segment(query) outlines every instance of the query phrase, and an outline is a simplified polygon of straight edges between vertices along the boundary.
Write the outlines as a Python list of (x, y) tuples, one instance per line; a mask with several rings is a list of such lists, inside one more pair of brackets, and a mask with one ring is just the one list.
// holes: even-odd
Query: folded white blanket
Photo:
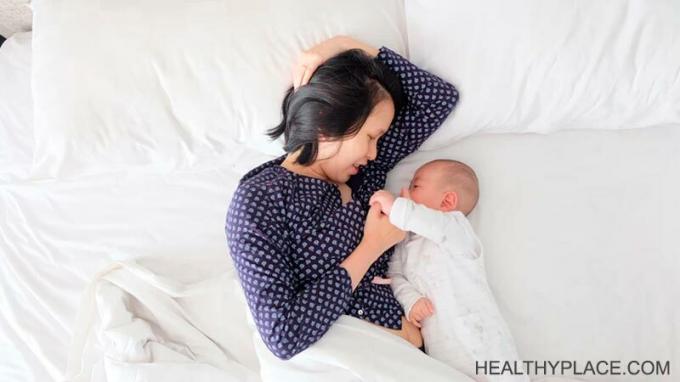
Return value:
[(234, 277), (226, 258), (218, 259), (193, 258), (189, 259), (159, 258), (113, 264), (98, 274), (84, 295), (76, 326), (66, 373), (66, 380), (71, 381), (238, 381), (260, 381), (249, 330), (244, 321), (244, 308), (234, 292), (242, 293), (235, 288)]
[(361, 320), (343, 315), (323, 338), (305, 351), (286, 361), (282, 361), (271, 354), (247, 320), (249, 316), (243, 302), (242, 292), (226, 259), (185, 258), (181, 259), (167, 257), (116, 263), (99, 273), (84, 295), (68, 363), (66, 378), (70, 381), (185, 381), (190, 380), (205, 381), (399, 381), (419, 379), (430, 381), (471, 381), (467, 377), (423, 353), (404, 340)]

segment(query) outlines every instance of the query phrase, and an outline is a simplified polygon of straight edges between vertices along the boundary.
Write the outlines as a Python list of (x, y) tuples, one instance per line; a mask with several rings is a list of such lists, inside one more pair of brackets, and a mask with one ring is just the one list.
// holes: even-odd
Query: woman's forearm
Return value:
[(362, 50), (370, 56), (374, 58), (378, 55), (379, 49), (369, 45), (361, 41), (359, 41), (351, 37), (342, 35), (340, 36), (336, 36), (341, 42), (344, 49), (345, 50), (353, 49), (357, 48)]
[(362, 241), (356, 248), (340, 265), (342, 267), (346, 269), (350, 275), (351, 279), (352, 291), (355, 290), (359, 283), (375, 260), (379, 257), (382, 252), (377, 248), (371, 245), (366, 242)]

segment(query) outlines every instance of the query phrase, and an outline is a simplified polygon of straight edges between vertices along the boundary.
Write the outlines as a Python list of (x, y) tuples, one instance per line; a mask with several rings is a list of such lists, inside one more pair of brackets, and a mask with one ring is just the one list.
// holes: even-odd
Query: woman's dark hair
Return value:
[(273, 139), (284, 136), (284, 150), (289, 153), (302, 149), (295, 162), (303, 165), (308, 165), (316, 160), (318, 149), (318, 141), (321, 134), (332, 139), (350, 137), (358, 132), (377, 103), (391, 96), (397, 116), (405, 102), (399, 78), (389, 68), (360, 49), (351, 49), (332, 57), (318, 67), (306, 85), (299, 87), (296, 92), (291, 86), (286, 92), (282, 105), (283, 118), (280, 124), (268, 131), (267, 135)]

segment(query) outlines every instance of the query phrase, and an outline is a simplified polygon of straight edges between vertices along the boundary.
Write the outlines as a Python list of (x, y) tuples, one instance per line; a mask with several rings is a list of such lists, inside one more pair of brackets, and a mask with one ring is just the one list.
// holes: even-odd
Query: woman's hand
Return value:
[(383, 190), (377, 190), (371, 197), (368, 204), (378, 203), (381, 207), (381, 211), (385, 214), (389, 216), (391, 212), (392, 206), (394, 204), (395, 198), (389, 191)]
[(405, 238), (405, 232), (396, 227), (390, 222), (389, 217), (381, 212), (381, 207), (379, 203), (372, 203), (368, 212), (364, 229), (364, 235), (362, 241), (365, 245), (373, 246), (376, 252), (378, 257), (385, 251)]
[(363, 49), (368, 54), (373, 57), (377, 56), (379, 50), (350, 37), (339, 35), (326, 40), (303, 52), (299, 55), (292, 69), (293, 85), (295, 90), (308, 83), (315, 70), (323, 63), (330, 58), (344, 51), (355, 48)]
[(372, 264), (388, 249), (400, 241), (405, 237), (405, 232), (392, 225), (388, 216), (381, 213), (379, 204), (376, 203), (370, 206), (365, 224), (363, 238), (355, 250), (346, 258), (339, 265), (345, 268), (349, 274), (351, 279), (352, 290), (354, 291)]

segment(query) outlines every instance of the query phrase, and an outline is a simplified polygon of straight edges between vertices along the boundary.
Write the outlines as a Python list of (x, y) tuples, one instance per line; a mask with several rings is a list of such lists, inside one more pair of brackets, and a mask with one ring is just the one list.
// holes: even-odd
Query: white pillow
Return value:
[(292, 82), (290, 75), (293, 62), (299, 52), (337, 34), (347, 34), (378, 47), (384, 45), (405, 53), (405, 22), (402, 2), (398, 0), (360, 1), (316, 1), (215, 0), (211, 1), (161, 0), (65, 0), (35, 2), (34, 48), (35, 144), (34, 177), (63, 177), (134, 168), (162, 172), (185, 168), (212, 167), (236, 162), (245, 144), (271, 155), (283, 153), (279, 142), (271, 142), (263, 133), (280, 121), (280, 109), (285, 90)]
[(634, 128), (680, 122), (680, 2), (673, 0), (624, 1), (614, 0), (519, 0), (510, 2), (503, 0), (407, 0), (406, 7), (410, 58), (416, 64), (440, 75), (459, 87), (461, 97), (453, 118), (449, 118), (437, 134), (438, 138), (427, 142), (422, 148), (438, 147), (455, 139), (477, 132), (545, 132), (564, 129), (588, 128), (609, 129)]

